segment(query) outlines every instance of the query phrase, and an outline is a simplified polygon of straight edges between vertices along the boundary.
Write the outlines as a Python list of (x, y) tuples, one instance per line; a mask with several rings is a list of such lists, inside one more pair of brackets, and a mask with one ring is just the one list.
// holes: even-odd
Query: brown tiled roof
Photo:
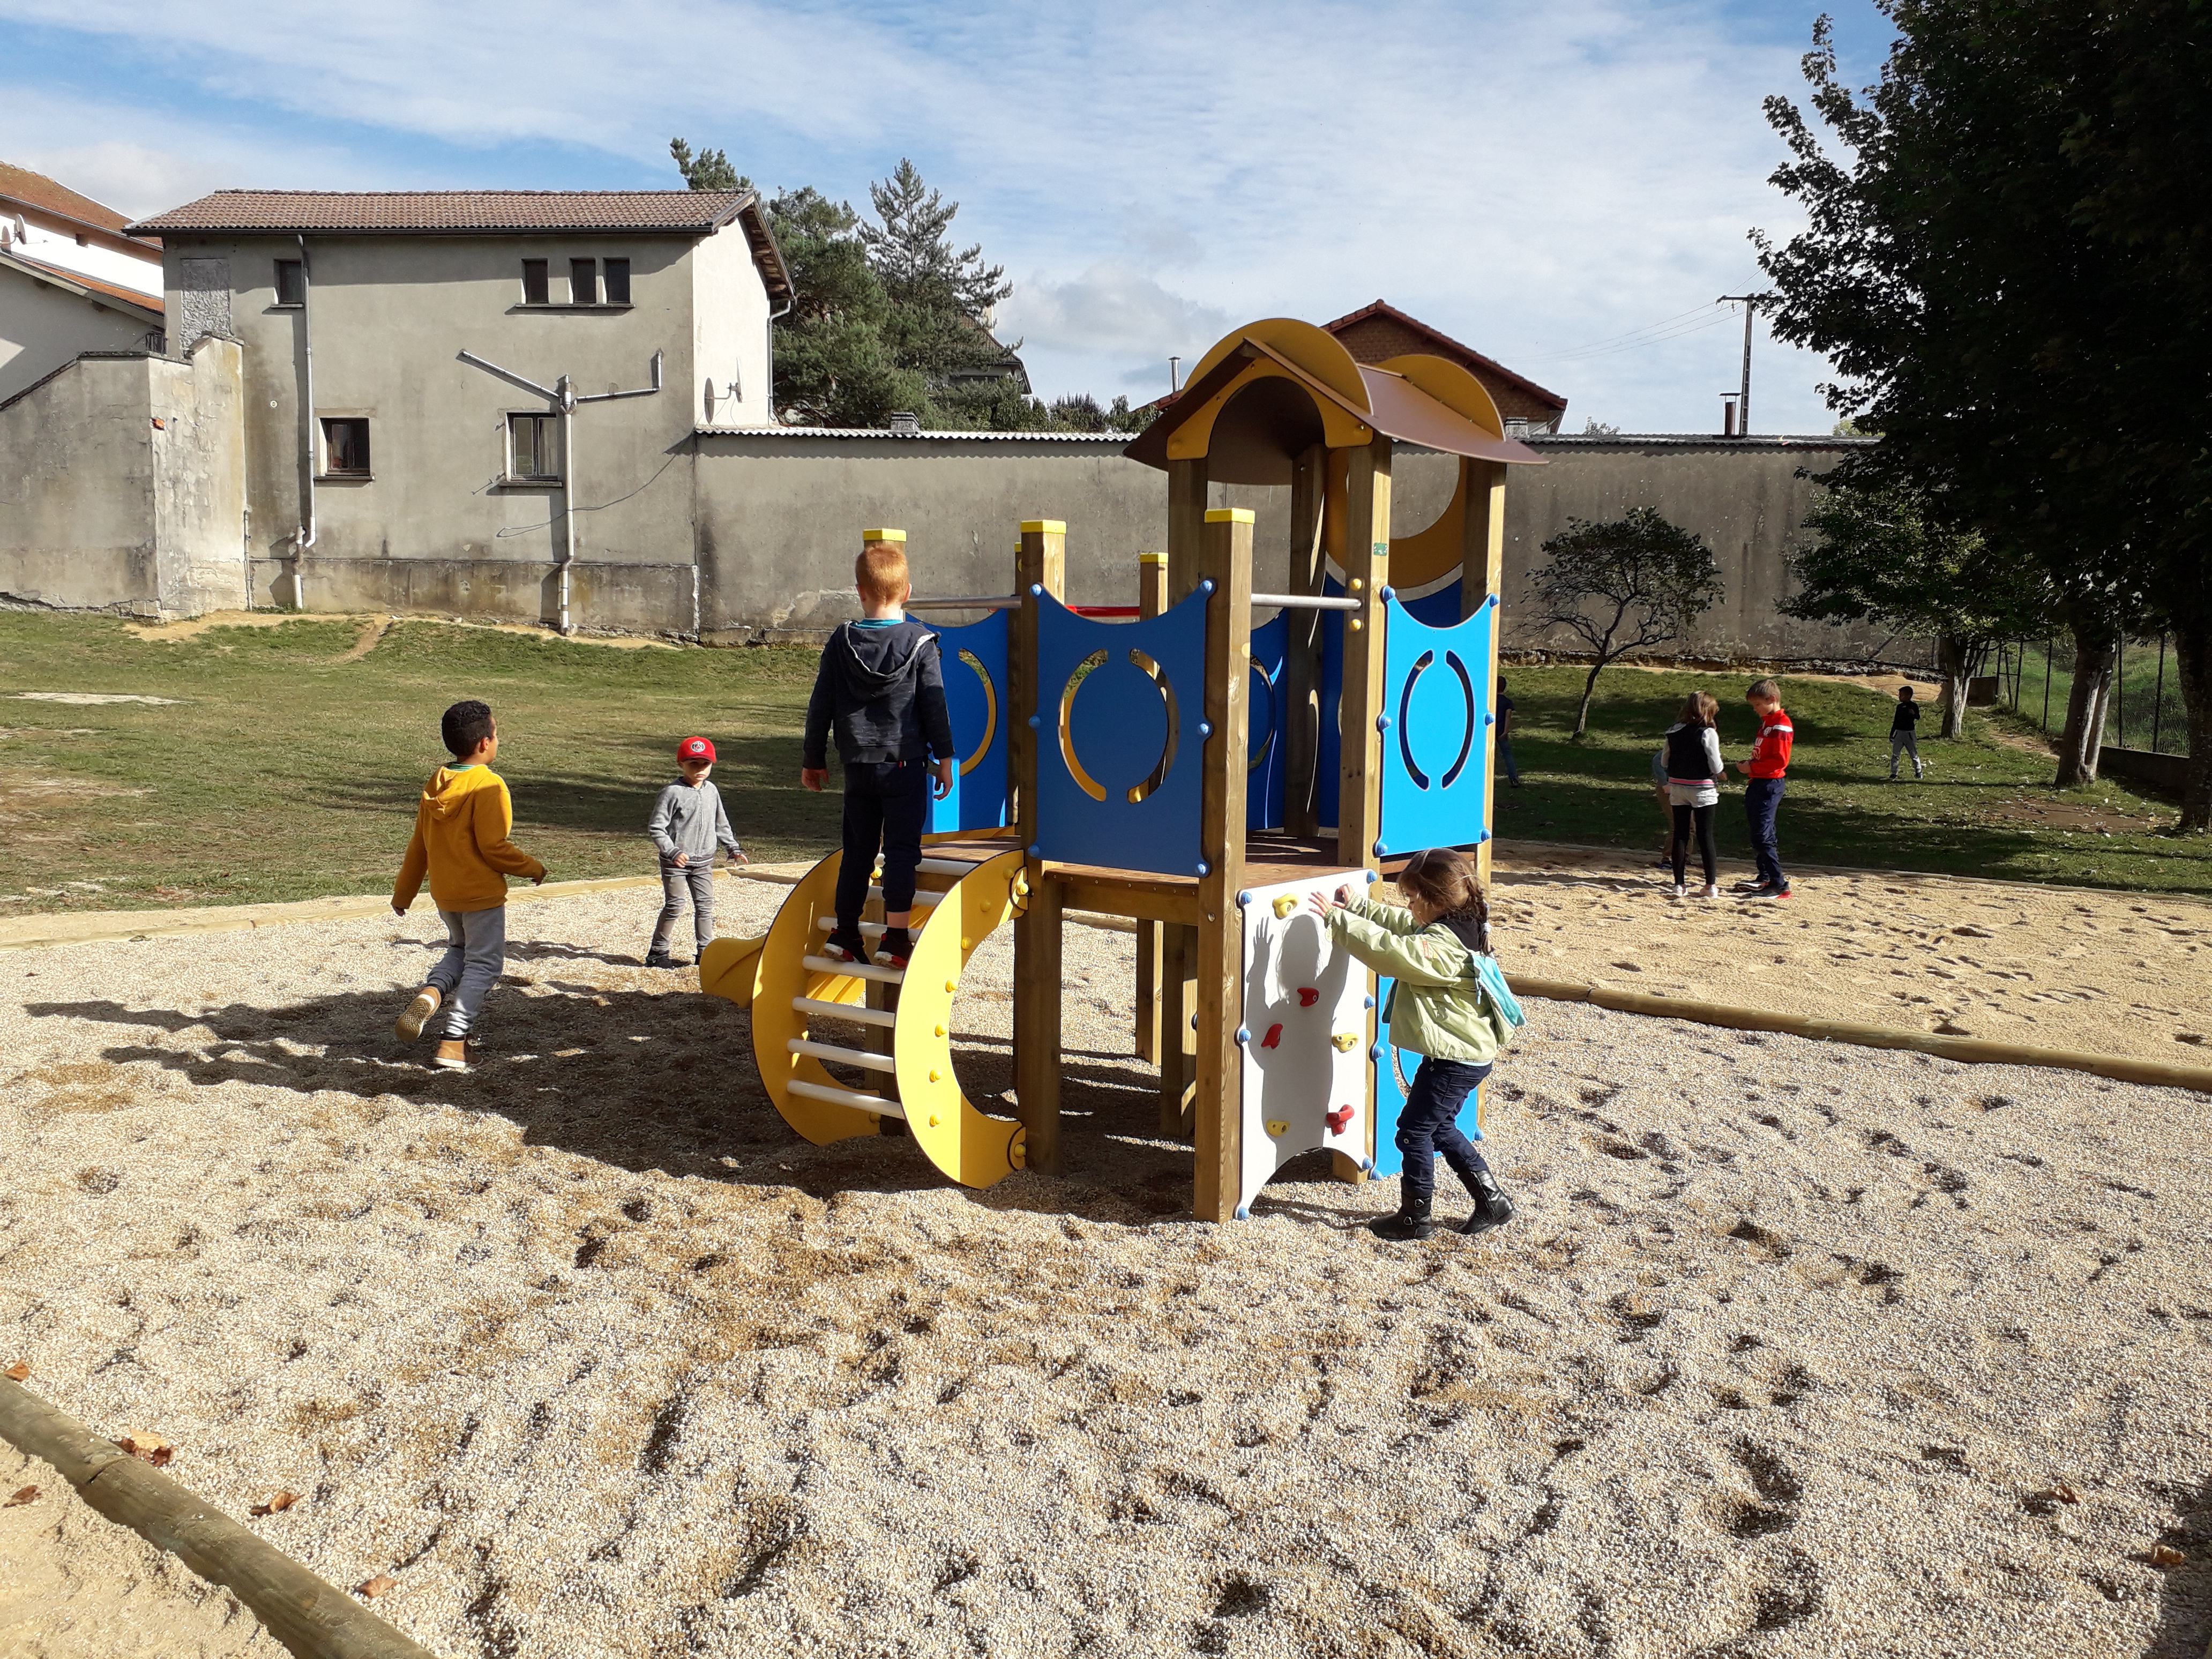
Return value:
[(1390, 321), (1445, 350), (1441, 354), (1458, 360), (1480, 380), (1493, 377), (1529, 395), (1537, 403), (1563, 414), (1569, 400), (1540, 386), (1380, 299), (1370, 305), (1322, 325), (1330, 335), (1340, 335), (1358, 325), (1374, 319)]
[(126, 216), (34, 171), (0, 161), (0, 197), (117, 234), (125, 234)]
[(701, 191), (676, 190), (586, 191), (220, 191), (131, 227), (134, 233), (290, 233), (392, 232), (422, 234), (557, 232), (707, 234), (726, 223), (757, 199), (750, 191)]
[(20, 250), (11, 249), (0, 253), (0, 264), (21, 269), (35, 277), (46, 280), (57, 286), (78, 289), (103, 301), (110, 301), (131, 307), (159, 320), (166, 313), (164, 299), (26, 256)]

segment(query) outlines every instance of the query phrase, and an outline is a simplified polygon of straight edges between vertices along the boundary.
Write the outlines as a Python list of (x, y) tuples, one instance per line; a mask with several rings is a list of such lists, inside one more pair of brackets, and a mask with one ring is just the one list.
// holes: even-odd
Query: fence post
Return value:
[(2044, 648), (2045, 683), (2040, 729), (2045, 735), (2048, 736), (2053, 641), (2048, 635)]
[(2154, 704), (2154, 727), (2151, 748), (2153, 752), (2159, 752), (2160, 740), (2163, 699), (2163, 676), (2166, 659), (2167, 635), (2163, 630), (2160, 636), (2160, 650)]

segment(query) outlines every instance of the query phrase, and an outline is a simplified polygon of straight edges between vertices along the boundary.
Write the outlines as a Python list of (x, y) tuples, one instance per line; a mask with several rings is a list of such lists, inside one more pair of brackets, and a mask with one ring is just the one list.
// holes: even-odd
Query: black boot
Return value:
[(866, 963), (871, 959), (867, 946), (856, 924), (841, 924), (825, 939), (823, 954), (834, 960)]
[(1513, 1218), (1516, 1211), (1510, 1200), (1498, 1182), (1492, 1172), (1486, 1169), (1477, 1173), (1470, 1185), (1476, 1207), (1460, 1231), (1466, 1235), (1475, 1236), (1503, 1225)]
[(1431, 1237), (1438, 1229), (1431, 1216), (1431, 1199), (1425, 1195), (1418, 1197), (1402, 1194), (1398, 1212), (1370, 1223), (1370, 1231), (1381, 1239), (1394, 1243), (1423, 1240)]
[(886, 927), (879, 940), (878, 959), (884, 965), (900, 968), (907, 966), (911, 956), (911, 945), (908, 928)]

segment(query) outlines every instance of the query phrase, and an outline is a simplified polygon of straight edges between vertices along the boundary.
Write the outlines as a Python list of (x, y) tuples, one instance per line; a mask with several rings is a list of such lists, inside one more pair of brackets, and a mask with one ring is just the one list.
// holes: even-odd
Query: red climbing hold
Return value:
[(1331, 1133), (1342, 1133), (1348, 1125), (1353, 1115), (1353, 1108), (1346, 1103), (1325, 1115), (1325, 1121)]
[(1270, 1026), (1261, 1045), (1264, 1048), (1273, 1048), (1278, 1047), (1283, 1029), (1282, 1024), (1278, 1023)]
[(1315, 987), (1299, 988), (1297, 993), (1299, 1006), (1303, 1007), (1310, 1007), (1315, 1006), (1319, 1000), (1320, 993)]

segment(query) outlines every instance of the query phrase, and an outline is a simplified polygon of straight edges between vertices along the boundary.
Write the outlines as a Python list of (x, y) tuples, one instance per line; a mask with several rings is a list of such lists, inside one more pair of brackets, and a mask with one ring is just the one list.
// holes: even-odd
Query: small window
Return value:
[(571, 259), (570, 303), (576, 306), (596, 305), (599, 301), (595, 261), (592, 259)]
[(605, 302), (610, 305), (628, 305), (631, 303), (630, 289), (630, 261), (627, 258), (608, 258), (604, 263)]
[(367, 418), (351, 417), (323, 419), (325, 477), (370, 475), (370, 422)]
[(306, 302), (306, 285), (301, 261), (295, 259), (279, 259), (275, 261), (275, 303), (280, 307), (303, 307)]
[(549, 277), (549, 262), (544, 259), (523, 259), (522, 264), (523, 304), (542, 306), (550, 304)]
[(556, 481), (559, 477), (559, 421), (557, 416), (528, 414), (511, 414), (508, 418), (510, 449), (508, 475), (511, 478), (537, 481)]

